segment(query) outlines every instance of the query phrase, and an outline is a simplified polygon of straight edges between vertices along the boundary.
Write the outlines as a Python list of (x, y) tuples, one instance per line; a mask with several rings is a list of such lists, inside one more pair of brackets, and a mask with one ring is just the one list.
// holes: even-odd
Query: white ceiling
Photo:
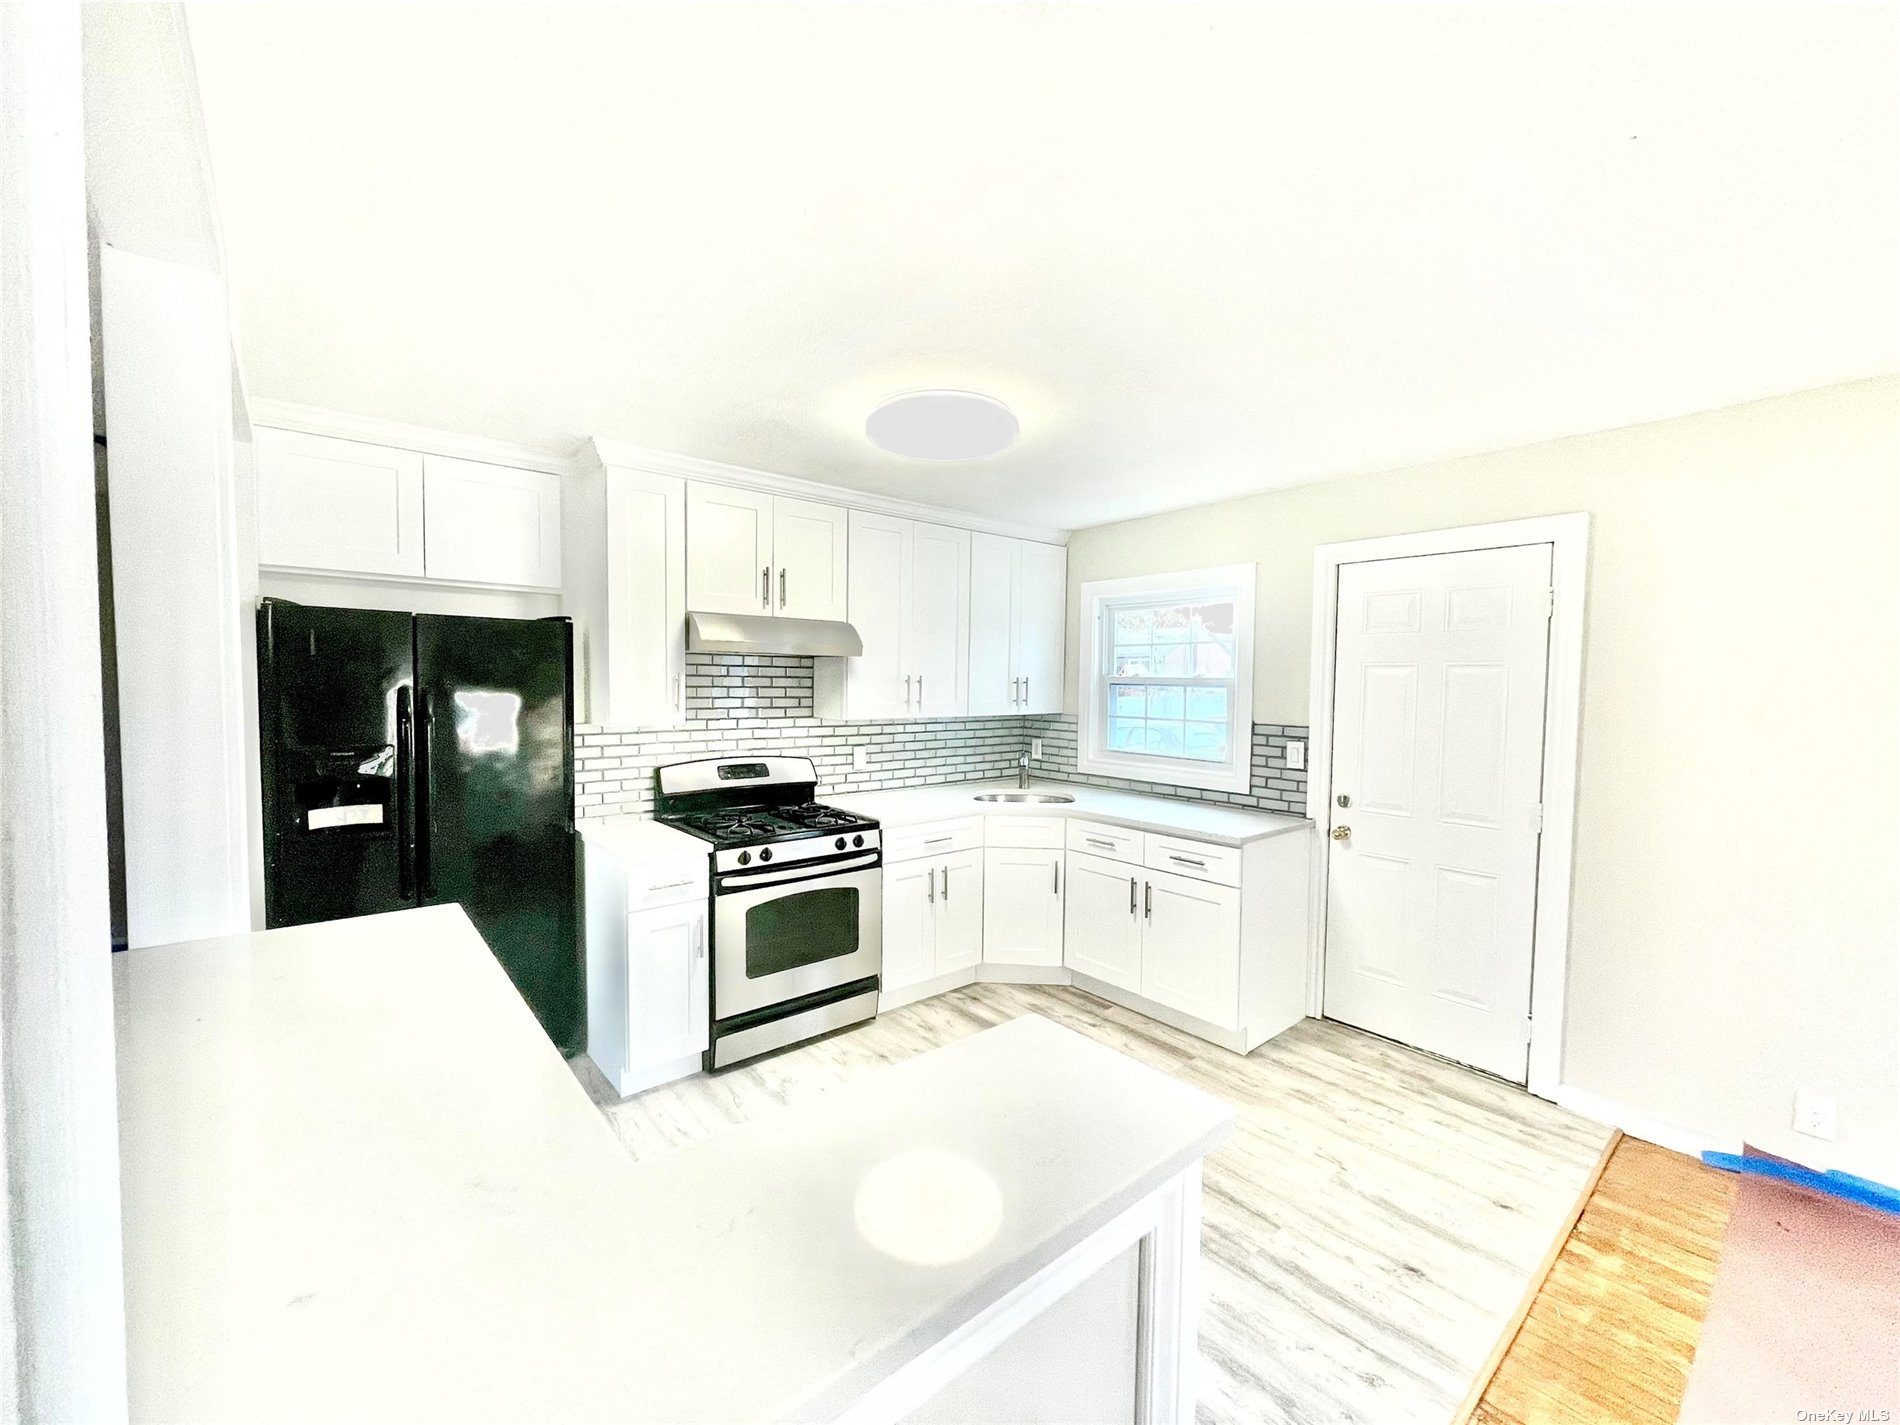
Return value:
[[(564, 451), (593, 435), (1054, 526), (1081, 526), (1293, 483), (1629, 423), (1900, 368), (1899, 10), (1890, 5), (1345, 5), (796, 4), (190, 5), (188, 11), (251, 393)], [(1012, 405), (1024, 432), (1006, 455), (967, 465), (909, 464), (865, 441), (862, 419), (885, 395), (924, 385), (980, 389)]]

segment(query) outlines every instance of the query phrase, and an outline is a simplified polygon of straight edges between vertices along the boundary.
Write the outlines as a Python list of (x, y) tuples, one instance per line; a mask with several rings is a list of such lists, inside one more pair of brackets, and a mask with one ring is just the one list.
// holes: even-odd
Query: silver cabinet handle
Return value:
[(1022, 680), (1023, 689), (1022, 696), (1022, 703), (1026, 706), (1029, 700), (1030, 684), (1030, 680), (1026, 675)]
[(928, 845), (945, 843), (953, 840), (953, 835), (942, 835), (940, 836), (926, 838), (924, 844)]
[(1116, 849), (1116, 843), (1111, 841), (1090, 836), (1084, 838), (1087, 844), (1106, 849)]
[(905, 675), (904, 679), (905, 691), (904, 700), (907, 710), (910, 706), (911, 702), (911, 691), (912, 675)]
[(762, 605), (769, 610), (770, 606), (770, 594), (771, 570), (769, 565), (762, 569), (762, 587), (761, 591)]
[(1052, 862), (1053, 881), (1052, 886), (1052, 894), (1060, 894), (1060, 862), (1059, 858)]
[(1144, 919), (1152, 919), (1152, 883), (1144, 883)]
[(693, 880), (690, 878), (682, 880), (650, 886), (649, 891), (659, 891), (686, 887), (693, 884)]
[(923, 675), (917, 675), (917, 702), (918, 710), (921, 711), (924, 705), (924, 680)]
[(942, 898), (946, 903), (949, 898), (949, 890), (948, 869), (947, 865), (941, 868), (941, 872), (943, 884), (942, 889)]
[(1206, 861), (1170, 853), (1169, 860), (1182, 864), (1191, 865), (1201, 869), (1206, 869)]
[(705, 928), (703, 923), (695, 923), (694, 935), (695, 960), (704, 960), (705, 944)]
[(787, 605), (787, 571), (782, 565), (779, 570), (779, 606), (781, 610)]
[(1129, 912), (1132, 918), (1137, 912), (1137, 878), (1130, 877), (1130, 903)]
[(926, 875), (928, 898), (929, 903), (934, 904), (936, 900), (936, 879), (935, 868), (929, 868)]

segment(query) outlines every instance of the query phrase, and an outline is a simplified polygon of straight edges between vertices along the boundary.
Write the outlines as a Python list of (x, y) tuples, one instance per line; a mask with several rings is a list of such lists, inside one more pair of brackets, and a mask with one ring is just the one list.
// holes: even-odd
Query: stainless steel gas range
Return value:
[(706, 1068), (727, 1067), (875, 1016), (881, 967), (881, 838), (877, 822), (812, 801), (817, 777), (811, 760), (799, 757), (732, 757), (671, 764), (656, 769), (656, 819), (711, 843), (712, 1031)]

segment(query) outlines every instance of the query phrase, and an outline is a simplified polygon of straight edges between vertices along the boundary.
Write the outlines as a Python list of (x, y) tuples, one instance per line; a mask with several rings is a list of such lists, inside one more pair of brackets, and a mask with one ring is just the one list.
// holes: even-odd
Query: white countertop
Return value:
[[(831, 1411), (885, 1376), (1218, 1144), (1232, 1123), (1225, 1104), (1072, 1032), (1031, 1016), (884, 1070), (644, 1167), (628, 1158), (460, 910), (449, 906), (131, 952), (114, 957), (132, 1416), (133, 1420), (752, 1420)], [(955, 1158), (981, 1213), (959, 1260), (920, 1266), (879, 1250), (865, 1234), (893, 1215), (910, 1253), (944, 1247), (942, 1210), (904, 1228), (916, 1186), (872, 1202), (883, 1174)]]
[(886, 827), (900, 827), (971, 815), (1010, 815), (1073, 816), (1165, 834), (1177, 834), (1213, 843), (1233, 846), (1312, 827), (1309, 818), (1092, 787), (1084, 784), (1031, 779), (1029, 790), (1072, 795), (1069, 803), (985, 803), (972, 799), (979, 792), (1019, 790), (1016, 779), (936, 785), (866, 793), (820, 794), (824, 801), (876, 819)]
[(604, 846), (629, 862), (673, 862), (698, 864), (707, 862), (711, 848), (709, 842), (644, 816), (619, 815), (578, 821), (575, 826), (584, 838)]

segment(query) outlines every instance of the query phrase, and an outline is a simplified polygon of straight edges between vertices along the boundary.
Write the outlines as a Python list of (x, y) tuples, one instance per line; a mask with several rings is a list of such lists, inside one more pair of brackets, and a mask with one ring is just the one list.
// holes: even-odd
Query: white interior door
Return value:
[(775, 613), (786, 617), (844, 621), (848, 602), (847, 575), (847, 512), (844, 507), (780, 497), (774, 501), (774, 547), (777, 563), (773, 593)]
[(911, 557), (905, 583), (905, 669), (917, 679), (913, 711), (927, 717), (963, 716), (968, 709), (969, 593), (971, 531), (927, 523), (911, 525)]
[(1526, 1082), (1552, 558), (1550, 544), (1348, 564), (1339, 569), (1324, 1014), (1518, 1082)]
[(773, 496), (739, 488), (689, 482), (687, 513), (687, 593), (689, 610), (698, 612), (766, 615), (772, 611), (771, 571), (773, 563)]

